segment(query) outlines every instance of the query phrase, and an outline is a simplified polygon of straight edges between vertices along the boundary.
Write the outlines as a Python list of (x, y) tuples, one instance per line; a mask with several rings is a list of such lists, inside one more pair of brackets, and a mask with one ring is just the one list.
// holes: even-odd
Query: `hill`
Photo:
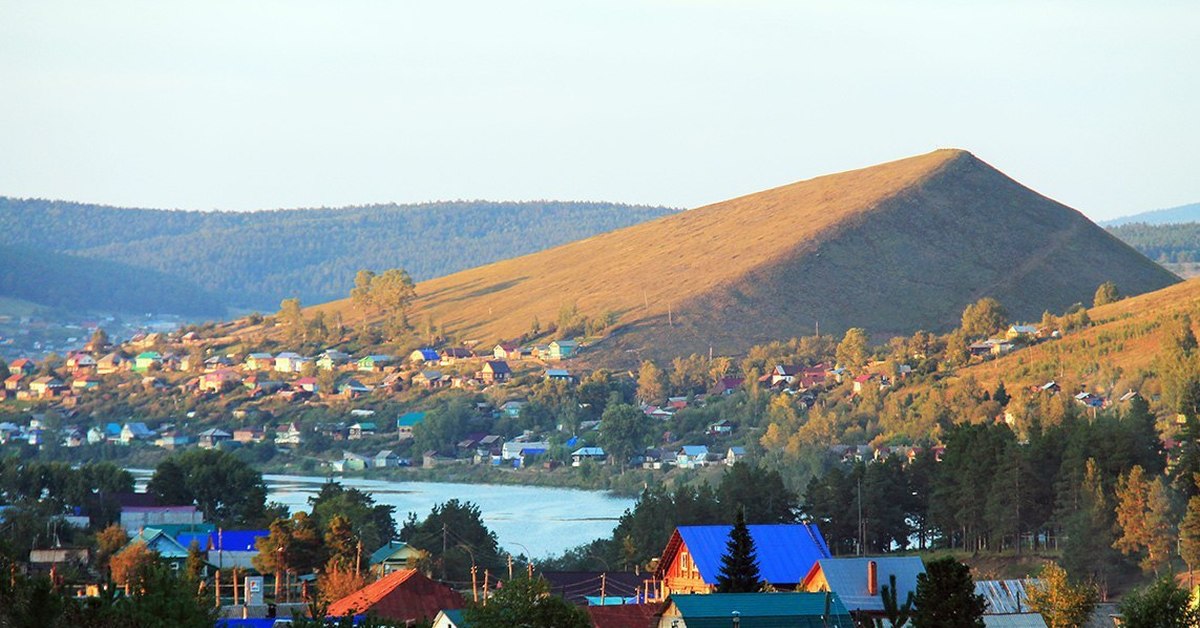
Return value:
[[(419, 283), (414, 315), (423, 321), (430, 318), (456, 338), (486, 343), (522, 336), (536, 319), (544, 327), (566, 307), (593, 319), (616, 319), (615, 331), (602, 344), (606, 352), (668, 356), (709, 350), (733, 354), (757, 343), (811, 333), (818, 322), (822, 331), (837, 333), (856, 325), (878, 334), (906, 334), (920, 328), (938, 330), (955, 326), (965, 306), (983, 296), (995, 296), (1018, 318), (1039, 318), (1044, 310), (1062, 311), (1075, 302), (1090, 301), (1097, 284), (1113, 279), (1127, 295), (1159, 289), (1179, 280), (1088, 220), (1078, 212), (1027, 189), (963, 150), (940, 151), (845, 173), (824, 176), (673, 215), (534, 254)], [(349, 301), (322, 305), (320, 309), (355, 320)]]
[(283, 298), (297, 296), (309, 304), (346, 296), (359, 269), (406, 268), (416, 279), (427, 279), (482, 264), (532, 252), (671, 213), (668, 208), (600, 203), (531, 202), (499, 203), (481, 201), (245, 212), (208, 212), (118, 208), (65, 202), (0, 197), (0, 243), (125, 264), (194, 282), (224, 304), (245, 309), (275, 310)]
[(1101, 224), (1107, 227), (1112, 227), (1134, 223), (1141, 223), (1155, 225), (1172, 224), (1194, 222), (1200, 222), (1200, 202), (1176, 207), (1149, 211), (1122, 217), (1102, 222)]
[(86, 259), (70, 255), (40, 251), (24, 247), (0, 245), (0, 295), (6, 297), (5, 304), (30, 303), (73, 310), (135, 313), (156, 312), (200, 317), (225, 315), (225, 309), (218, 300), (188, 280), (107, 260)]
[(985, 387), (994, 387), (1002, 378), (1010, 388), (1055, 380), (1088, 385), (1089, 390), (1099, 392), (1123, 391), (1129, 388), (1138, 389), (1149, 396), (1156, 392), (1139, 388), (1145, 379), (1153, 379), (1156, 359), (1171, 342), (1172, 325), (1166, 323), (1185, 313), (1197, 320), (1196, 305), (1200, 297), (1200, 279), (1194, 279), (1164, 289), (1087, 310), (1093, 325), (1059, 340), (1046, 342), (961, 370), (958, 375), (972, 377)]

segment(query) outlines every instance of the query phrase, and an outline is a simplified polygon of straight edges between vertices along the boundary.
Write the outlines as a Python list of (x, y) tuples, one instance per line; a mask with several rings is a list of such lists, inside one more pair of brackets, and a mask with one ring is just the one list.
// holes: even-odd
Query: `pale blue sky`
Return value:
[(1029, 185), (1096, 218), (1200, 201), (1196, 157), (1200, 139), (1200, 2), (810, 2), (753, 0), (281, 1), (0, 1), (0, 195), (46, 197), (144, 207), (246, 209), (468, 198), (606, 200), (691, 207), (809, 177), (951, 146), (965, 148)]

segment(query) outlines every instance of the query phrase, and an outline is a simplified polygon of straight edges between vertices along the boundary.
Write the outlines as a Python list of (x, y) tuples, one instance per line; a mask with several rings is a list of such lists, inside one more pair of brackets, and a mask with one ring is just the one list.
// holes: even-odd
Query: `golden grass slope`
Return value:
[[(1088, 297), (1101, 281), (1115, 279), (1124, 293), (1138, 293), (1172, 284), (1178, 279), (1091, 223), (1079, 213), (1028, 190), (963, 150), (940, 151), (849, 172), (819, 177), (677, 214), (537, 253), (419, 283), (413, 321), (433, 320), (457, 338), (489, 343), (521, 336), (536, 317), (543, 327), (556, 319), (561, 306), (575, 303), (580, 313), (596, 319), (609, 311), (619, 314), (618, 330), (598, 347), (609, 355), (664, 357), (698, 351), (741, 352), (754, 343), (812, 332), (819, 320), (821, 331), (836, 333), (855, 325), (883, 335), (952, 326), (966, 304), (984, 295), (996, 295), (1017, 315), (1039, 315), (1043, 309), (1059, 310)], [(348, 300), (320, 306), (354, 321)]]
[(1011, 390), (1018, 386), (1039, 385), (1051, 380), (1084, 386), (1090, 391), (1121, 394), (1128, 388), (1135, 388), (1150, 396), (1154, 391), (1141, 389), (1142, 382), (1153, 375), (1156, 358), (1171, 341), (1171, 323), (1175, 316), (1188, 313), (1194, 321), (1200, 320), (1200, 279), (1193, 279), (1167, 288), (1088, 310), (1093, 326), (1057, 340), (1048, 341), (962, 370), (957, 374), (971, 377), (990, 390), (1002, 379)]

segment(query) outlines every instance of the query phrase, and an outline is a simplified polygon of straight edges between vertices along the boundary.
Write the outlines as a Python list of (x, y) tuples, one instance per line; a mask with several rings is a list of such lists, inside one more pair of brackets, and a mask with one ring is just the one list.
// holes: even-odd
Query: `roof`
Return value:
[[(755, 546), (761, 576), (766, 582), (774, 584), (799, 584), (817, 561), (831, 556), (828, 547), (815, 524), (771, 524), (767, 525), (749, 525), (748, 529)], [(682, 545), (686, 545), (704, 581), (710, 584), (716, 584), (722, 557), (726, 554), (731, 525), (711, 525), (707, 526), (682, 526), (677, 528), (668, 542), (659, 565), (659, 578), (669, 566)]]
[(547, 571), (540, 574), (546, 581), (551, 592), (577, 604), (585, 604), (588, 597), (599, 597), (603, 587), (606, 597), (617, 599), (633, 597), (638, 595), (646, 576), (628, 572), (572, 571)]
[(429, 361), (438, 361), (440, 357), (439, 353), (435, 350), (431, 348), (422, 348), (413, 352), (413, 354), (419, 354), (422, 360)]
[(582, 447), (572, 452), (571, 456), (589, 456), (602, 457), (606, 455), (602, 447)]
[(1037, 613), (1022, 613), (1020, 614), (1012, 614), (990, 615), (986, 614), (982, 617), (985, 627), (990, 628), (1047, 628), (1047, 625), (1043, 617)]
[(484, 368), (489, 369), (494, 373), (511, 373), (511, 370), (509, 366), (505, 361), (499, 360), (493, 360), (485, 362)]
[(368, 565), (375, 565), (389, 559), (397, 553), (406, 549), (415, 552), (420, 551), (406, 543), (401, 541), (391, 541), (370, 555)]
[(401, 415), (397, 420), (397, 426), (399, 427), (414, 426), (422, 422), (426, 416), (426, 412), (411, 412)]
[(269, 530), (221, 530), (204, 533), (181, 533), (175, 539), (182, 545), (188, 548), (193, 541), (199, 542), (201, 549), (218, 551), (257, 551), (256, 543), (258, 539), (269, 535)]
[(157, 552), (162, 558), (173, 559), (186, 558), (189, 552), (188, 548), (169, 535), (158, 529), (152, 528), (145, 528), (127, 542), (125, 549), (140, 542), (145, 544), (147, 548)]
[(680, 451), (685, 455), (691, 457), (708, 455), (708, 448), (704, 445), (685, 445), (680, 448)]
[[(685, 620), (689, 628), (702, 628), (708, 626), (729, 626), (732, 613), (738, 612), (743, 626), (844, 626), (848, 628), (853, 625), (849, 613), (836, 594), (796, 592), (773, 592), (769, 593), (735, 593), (683, 594), (672, 595), (668, 600), (668, 607), (673, 606)], [(787, 618), (787, 622), (762, 622), (748, 621), (757, 618)], [(826, 624), (822, 618), (828, 600), (830, 610), (830, 623)]]
[(987, 602), (987, 613), (998, 614), (1016, 614), (1029, 612), (1028, 596), (1024, 580), (980, 580), (975, 582), (975, 593), (983, 596)]
[(465, 604), (463, 598), (450, 587), (433, 581), (416, 571), (407, 569), (396, 571), (333, 603), (328, 607), (327, 614), (331, 617), (341, 617), (372, 612), (382, 618), (400, 622), (432, 620), (440, 610), (462, 608)]
[(628, 604), (597, 606), (587, 606), (586, 609), (595, 628), (646, 628), (650, 626), (657, 626), (657, 615), (662, 612), (663, 604), (659, 603), (651, 604)]
[[(443, 616), (448, 620), (449, 624), (457, 628), (469, 628), (469, 624), (466, 620), (464, 611), (461, 609), (443, 609), (439, 611), (439, 617)], [(435, 625), (436, 623), (437, 617), (435, 617)]]
[(565, 369), (546, 369), (545, 373), (546, 377), (562, 377), (560, 378), (570, 377), (569, 371)]
[(909, 591), (916, 592), (917, 576), (926, 571), (921, 557), (911, 556), (902, 557), (878, 557), (826, 558), (819, 560), (805, 579), (805, 583), (820, 570), (829, 586), (830, 590), (839, 595), (846, 607), (853, 611), (863, 610), (883, 611), (882, 598), (878, 595), (870, 595), (867, 591), (868, 563), (874, 561), (877, 566), (877, 584), (881, 587), (889, 584), (891, 575), (895, 575), (898, 600), (903, 600)]

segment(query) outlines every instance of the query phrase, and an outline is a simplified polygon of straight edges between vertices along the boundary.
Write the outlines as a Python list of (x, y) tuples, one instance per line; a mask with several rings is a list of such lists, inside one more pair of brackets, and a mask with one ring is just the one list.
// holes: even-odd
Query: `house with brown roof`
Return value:
[(20, 373), (26, 375), (32, 375), (37, 372), (36, 365), (32, 360), (25, 358), (20, 358), (13, 361), (9, 366), (10, 373)]
[(21, 383), (25, 376), (19, 372), (12, 374), (4, 380), (4, 386), (5, 390), (14, 392), (21, 389)]
[(48, 376), (43, 376), (35, 379), (30, 383), (29, 388), (32, 393), (41, 398), (47, 398), (52, 397), (63, 392), (66, 388), (65, 384), (60, 380), (54, 377)]
[(464, 608), (465, 601), (460, 594), (450, 587), (432, 580), (415, 570), (404, 569), (393, 572), (357, 591), (331, 604), (327, 610), (328, 617), (343, 617), (367, 614), (372, 614), (382, 619), (403, 623), (415, 623), (433, 620), (441, 610)]
[(100, 358), (97, 362), (97, 373), (101, 375), (115, 373), (124, 370), (128, 368), (127, 360), (124, 355), (118, 352), (112, 352)]
[(521, 359), (521, 354), (520, 345), (517, 343), (498, 343), (493, 349), (493, 357), (498, 360)]

